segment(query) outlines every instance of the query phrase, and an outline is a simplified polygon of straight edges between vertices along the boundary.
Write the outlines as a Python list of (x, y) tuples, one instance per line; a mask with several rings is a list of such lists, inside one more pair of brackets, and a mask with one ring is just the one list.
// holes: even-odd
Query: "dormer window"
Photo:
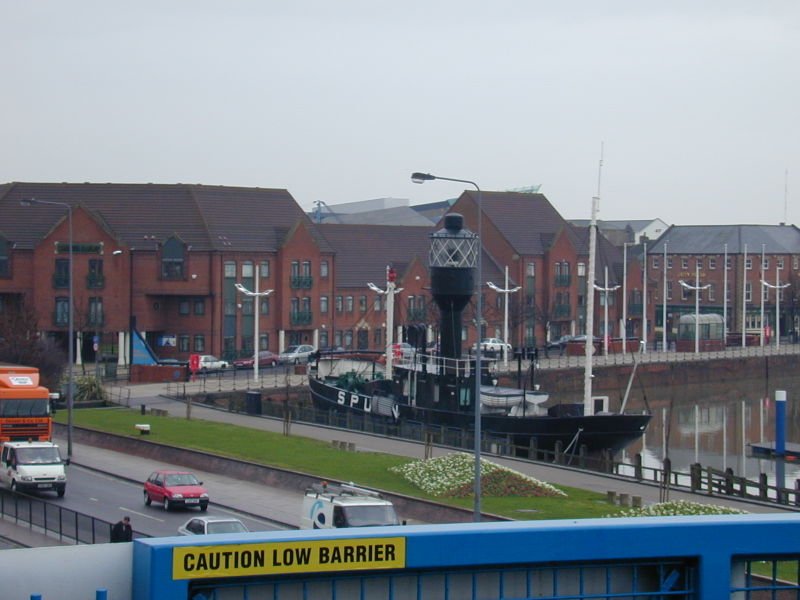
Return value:
[(185, 267), (184, 269), (185, 257), (185, 249), (184, 244), (177, 239), (173, 237), (167, 240), (162, 247), (161, 268), (161, 275), (163, 279), (174, 280), (180, 280), (184, 279)]

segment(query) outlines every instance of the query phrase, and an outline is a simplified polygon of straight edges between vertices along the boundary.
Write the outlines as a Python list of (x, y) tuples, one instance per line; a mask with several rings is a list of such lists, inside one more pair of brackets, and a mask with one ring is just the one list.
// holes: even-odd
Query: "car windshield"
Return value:
[(165, 477), (165, 484), (168, 486), (180, 486), (199, 485), (199, 482), (193, 474), (185, 473), (180, 474), (170, 474)]
[(0, 400), (0, 417), (41, 417), (48, 416), (50, 412), (49, 398), (41, 398), (39, 399), (8, 399)]
[(41, 447), (39, 448), (17, 448), (16, 453), (17, 460), (19, 464), (57, 464), (62, 462), (58, 449), (54, 447)]
[(399, 524), (398, 519), (393, 507), (390, 505), (371, 505), (367, 506), (350, 506), (344, 507), (344, 513), (347, 527), (363, 527), (374, 526), (395, 525)]
[(239, 521), (225, 521), (207, 522), (207, 534), (226, 533), (233, 533), (246, 532), (249, 530)]

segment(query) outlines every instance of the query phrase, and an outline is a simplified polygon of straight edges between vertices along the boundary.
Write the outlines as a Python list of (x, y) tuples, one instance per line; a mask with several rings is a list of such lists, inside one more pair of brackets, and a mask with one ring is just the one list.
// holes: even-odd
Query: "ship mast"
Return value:
[(601, 142), (601, 153), (598, 170), (598, 182), (597, 195), (592, 198), (592, 207), (589, 237), (589, 261), (586, 279), (587, 309), (585, 355), (584, 386), (584, 415), (588, 416), (593, 414), (592, 391), (592, 354), (594, 350), (594, 301), (595, 267), (597, 227), (597, 215), (600, 197), (601, 174), (603, 161), (603, 147)]

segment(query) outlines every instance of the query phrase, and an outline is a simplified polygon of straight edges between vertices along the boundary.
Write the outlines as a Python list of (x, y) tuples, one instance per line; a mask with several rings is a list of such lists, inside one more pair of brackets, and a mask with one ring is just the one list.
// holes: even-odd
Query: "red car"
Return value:
[(149, 506), (153, 501), (162, 502), (164, 510), (169, 510), (174, 507), (199, 507), (201, 511), (206, 511), (209, 503), (209, 496), (202, 484), (193, 473), (185, 471), (167, 470), (159, 470), (152, 473), (144, 484), (144, 503)]
[[(269, 367), (277, 365), (279, 361), (279, 356), (269, 351), (259, 351), (259, 368), (264, 367)], [(232, 363), (235, 369), (252, 369), (254, 365), (254, 358), (252, 357), (235, 359)]]

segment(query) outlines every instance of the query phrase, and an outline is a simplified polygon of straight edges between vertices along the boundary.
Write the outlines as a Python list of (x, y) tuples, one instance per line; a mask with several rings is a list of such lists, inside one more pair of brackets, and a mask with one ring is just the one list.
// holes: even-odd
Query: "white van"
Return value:
[(58, 446), (50, 442), (7, 442), (3, 443), (0, 459), (0, 482), (13, 490), (26, 491), (41, 491), (48, 490), (55, 491), (59, 497), (64, 497), (66, 486), (66, 477), (65, 466), (70, 461), (62, 459)]
[(352, 484), (333, 485), (323, 482), (306, 490), (302, 507), (301, 528), (308, 529), (344, 528), (351, 527), (387, 526), (400, 524), (392, 503), (375, 491), (357, 487)]

